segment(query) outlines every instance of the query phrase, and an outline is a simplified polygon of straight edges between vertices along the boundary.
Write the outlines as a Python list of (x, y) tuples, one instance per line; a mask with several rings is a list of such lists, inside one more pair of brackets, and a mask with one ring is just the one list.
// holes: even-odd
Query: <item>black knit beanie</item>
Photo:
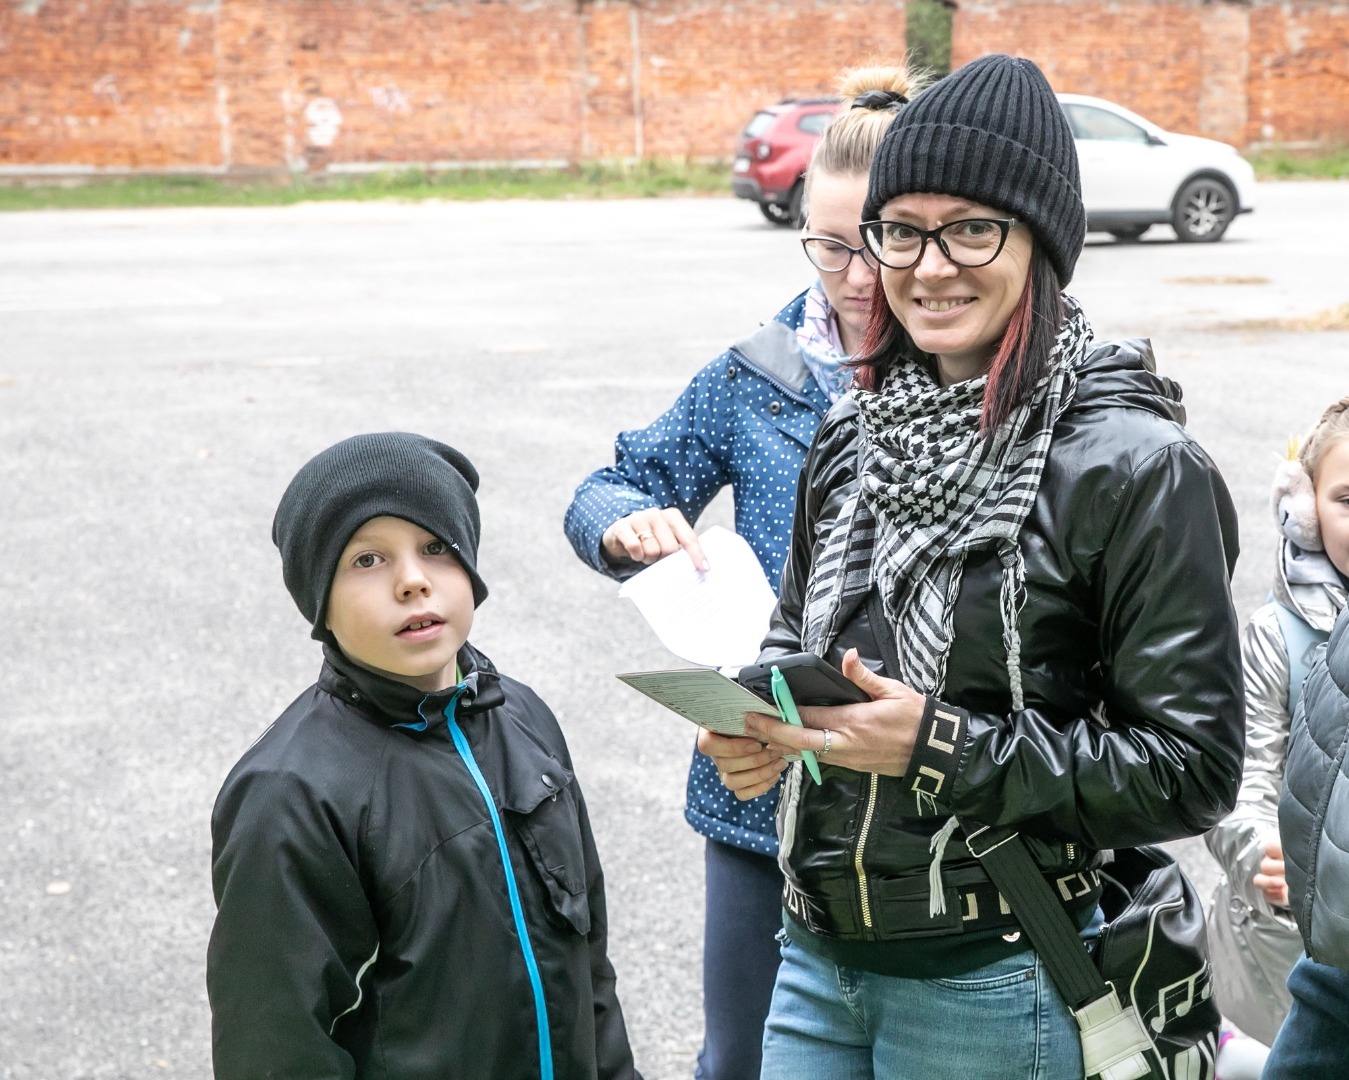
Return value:
[(353, 436), (323, 451), (301, 468), (283, 495), (274, 517), (272, 538), (281, 553), (284, 582), (300, 611), (313, 627), (311, 637), (333, 643), (325, 624), (328, 596), (342, 550), (363, 523), (380, 516), (394, 516), (416, 524), (449, 545), (471, 580), (476, 608), (488, 594), (476, 568), (481, 521), (475, 495), (479, 480), (477, 471), (463, 454), (445, 444), (412, 433), (380, 433)]
[(873, 159), (863, 220), (875, 220), (889, 200), (909, 193), (936, 193), (961, 197), (1003, 211), (1026, 222), (1051, 259), (1062, 287), (1068, 285), (1085, 239), (1086, 223), (1076, 148), (1066, 116), (1041, 70), (1029, 59), (990, 54), (969, 63), (928, 88), (903, 109), (887, 131)]

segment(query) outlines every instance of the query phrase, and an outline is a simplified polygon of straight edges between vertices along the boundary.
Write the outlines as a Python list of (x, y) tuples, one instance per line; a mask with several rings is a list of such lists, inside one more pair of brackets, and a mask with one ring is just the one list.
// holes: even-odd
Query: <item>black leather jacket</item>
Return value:
[[(793, 770), (778, 812), (788, 909), (805, 927), (828, 938), (874, 940), (956, 933), (982, 925), (998, 897), (957, 831), (947, 847), (941, 871), (948, 913), (929, 916), (930, 839), (953, 814), (965, 822), (1017, 826), (1060, 893), (1093, 905), (1097, 852), (1201, 834), (1231, 810), (1241, 775), (1244, 704), (1238, 630), (1228, 586), (1238, 549), (1236, 513), (1216, 466), (1183, 429), (1178, 386), (1155, 374), (1147, 342), (1098, 343), (1083, 363), (1075, 400), (1057, 425), (1037, 501), (1020, 534), (1029, 594), (1020, 618), (1025, 709), (1012, 712), (999, 602), (1001, 566), (994, 550), (973, 552), (964, 567), (942, 701), (929, 700), (907, 777), (886, 778), (828, 766), (818, 787)], [(802, 605), (814, 550), (856, 481), (858, 413), (847, 398), (826, 416), (801, 475), (792, 544), (780, 598), (761, 659), (801, 650)], [(825, 654), (836, 666), (850, 646), (876, 671), (884, 667), (865, 603), (839, 623), (844, 629)], [(920, 817), (918, 790), (931, 796)]]

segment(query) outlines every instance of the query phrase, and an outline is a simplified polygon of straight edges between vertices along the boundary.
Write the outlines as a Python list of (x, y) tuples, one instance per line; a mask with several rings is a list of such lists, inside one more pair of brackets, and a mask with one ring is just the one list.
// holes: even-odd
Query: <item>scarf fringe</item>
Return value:
[(958, 824), (956, 816), (951, 816), (939, 832), (932, 837), (930, 843), (930, 851), (934, 856), (929, 867), (929, 889), (930, 893), (929, 914), (931, 919), (947, 913), (942, 876), (941, 865), (946, 847)]
[(1021, 638), (1019, 630), (1019, 617), (1026, 600), (1025, 571), (1024, 557), (1019, 547), (1014, 541), (1000, 546), (999, 555), (1003, 568), (1000, 592), (1000, 603), (1003, 625), (1003, 637), (1013, 710), (1018, 712), (1024, 709), (1024, 701), (1021, 670)]

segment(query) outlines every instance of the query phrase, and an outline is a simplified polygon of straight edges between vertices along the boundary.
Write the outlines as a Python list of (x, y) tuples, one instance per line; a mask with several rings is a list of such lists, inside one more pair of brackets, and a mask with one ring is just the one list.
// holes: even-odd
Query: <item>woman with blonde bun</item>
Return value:
[[(578, 556), (602, 574), (621, 580), (682, 547), (700, 568), (708, 563), (693, 530), (699, 516), (715, 495), (729, 484), (734, 491), (736, 530), (749, 543), (776, 592), (788, 548), (797, 479), (806, 451), (827, 409), (847, 391), (852, 374), (846, 364), (866, 333), (876, 272), (876, 261), (863, 244), (859, 228), (872, 157), (890, 123), (917, 90), (917, 78), (905, 67), (867, 67), (841, 73), (841, 108), (816, 145), (805, 179), (805, 224), (801, 243), (818, 279), (766, 324), (734, 344), (699, 372), (671, 408), (646, 428), (619, 433), (613, 465), (598, 470), (582, 481), (566, 514), (565, 530)], [(699, 1080), (759, 1080), (760, 1044), (779, 959), (775, 936), (781, 925), (783, 878), (776, 864), (776, 785), (749, 801), (739, 801), (721, 785), (713, 762), (695, 750), (688, 781), (685, 819), (705, 838), (704, 1041), (695, 1073)]]

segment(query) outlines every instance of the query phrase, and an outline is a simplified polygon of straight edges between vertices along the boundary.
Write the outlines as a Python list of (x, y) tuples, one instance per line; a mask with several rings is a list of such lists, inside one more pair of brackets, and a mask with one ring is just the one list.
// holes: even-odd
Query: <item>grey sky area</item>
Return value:
[[(701, 200), (306, 205), (289, 208), (39, 213), (0, 215), (0, 1079), (209, 1077), (204, 951), (211, 920), (208, 813), (222, 777), (242, 751), (317, 674), (319, 651), (283, 589), (269, 531), (276, 500), (298, 465), (327, 444), (362, 430), (418, 430), (462, 448), (482, 471), (482, 574), (492, 590), (472, 636), (505, 670), (533, 684), (561, 717), (587, 794), (608, 876), (612, 950), (640, 1067), (651, 1080), (689, 1076), (700, 1036), (701, 844), (680, 815), (692, 728), (615, 681), (612, 673), (671, 662), (626, 601), (573, 556), (560, 527), (574, 485), (611, 456), (614, 433), (653, 420), (704, 362), (774, 312), (811, 279), (794, 234), (767, 226), (748, 202)], [(1258, 209), (1215, 245), (1179, 245), (1164, 227), (1136, 246), (1092, 237), (1072, 285), (1100, 336), (1152, 336), (1162, 371), (1183, 383), (1192, 430), (1222, 468), (1238, 504), (1244, 536), (1234, 598), (1243, 618), (1267, 593), (1275, 540), (1266, 498), (1277, 452), (1349, 388), (1349, 334), (1242, 328), (1243, 321), (1301, 318), (1348, 302), (1349, 184), (1263, 185)], [(1206, 894), (1215, 875), (1198, 843), (1180, 847)], [(703, 522), (729, 523), (729, 499), (719, 499)]]

